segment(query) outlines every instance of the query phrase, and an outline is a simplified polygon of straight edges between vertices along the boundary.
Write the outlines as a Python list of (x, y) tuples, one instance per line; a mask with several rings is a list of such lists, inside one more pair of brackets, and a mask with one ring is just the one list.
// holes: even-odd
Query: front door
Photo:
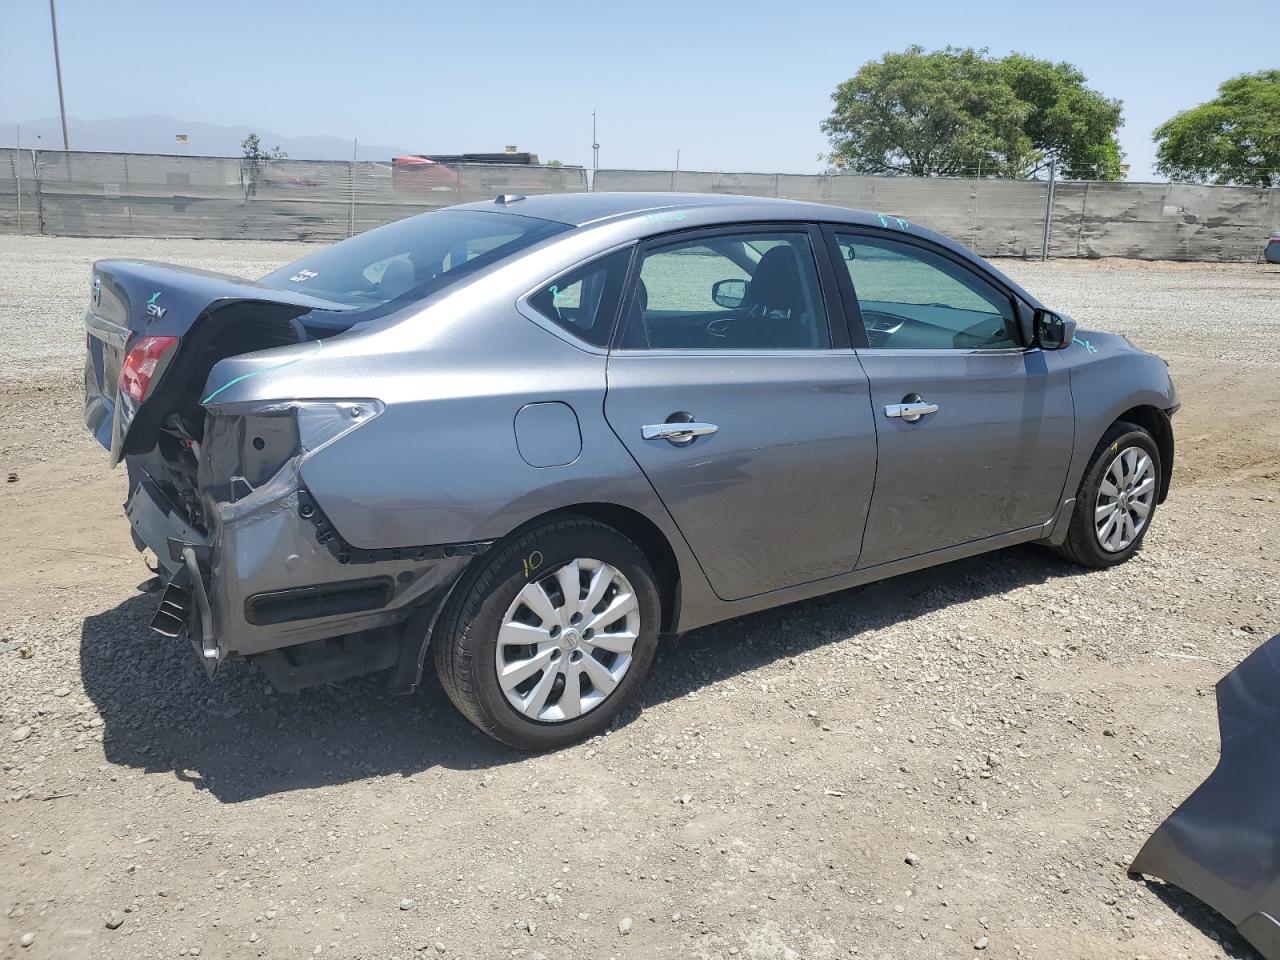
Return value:
[(870, 414), (867, 379), (839, 327), (834, 347), (829, 316), (838, 314), (834, 275), (826, 261), (815, 258), (818, 231), (795, 224), (705, 231), (647, 244), (641, 251), (637, 275), (614, 350), (609, 357), (605, 413), (609, 423), (653, 485), (685, 537), (718, 596), (733, 600), (852, 571), (857, 565), (876, 462), (875, 426)]
[(993, 278), (928, 244), (873, 230), (835, 230), (836, 244), (853, 285), (868, 345), (858, 351), (871, 388), (872, 409), (879, 437), (878, 468), (859, 566), (866, 567), (1040, 525), (1052, 518), (1060, 501), (1074, 438), (1074, 414), (1067, 366), (1059, 354), (1024, 345), (1013, 297)]

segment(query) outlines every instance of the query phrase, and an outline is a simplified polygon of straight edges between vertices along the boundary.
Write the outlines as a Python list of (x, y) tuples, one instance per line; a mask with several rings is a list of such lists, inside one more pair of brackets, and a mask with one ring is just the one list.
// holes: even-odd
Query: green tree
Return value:
[(288, 154), (276, 146), (268, 150), (263, 151), (259, 135), (251, 132), (241, 143), (244, 160), (271, 160), (286, 159)]
[(1123, 155), (1116, 133), (1122, 122), (1122, 101), (1108, 98), (1086, 87), (1087, 78), (1078, 68), (1066, 62), (1054, 63), (1014, 53), (999, 60), (1001, 72), (1017, 99), (1030, 107), (1023, 129), (1032, 146), (1032, 153), (1021, 162), (1033, 172), (1043, 165), (1048, 154), (1056, 153), (1063, 176), (1078, 179), (1119, 180), (1123, 175), (1122, 163)]
[(855, 76), (839, 85), (833, 94), (834, 108), (821, 127), (831, 143), (830, 161), (838, 168), (860, 173), (935, 176), (971, 174), (983, 169), (1009, 176), (1028, 176), (1043, 168), (1050, 153), (1057, 153), (1067, 175), (1118, 180), (1121, 154), (1115, 132), (1120, 123), (1121, 104), (1086, 88), (1084, 74), (1068, 63), (1055, 64), (1016, 53), (1001, 59), (990, 57), (985, 50), (952, 47), (930, 52), (915, 44), (901, 53), (886, 53), (881, 60), (865, 63)]
[(1280, 186), (1280, 70), (1266, 70), (1233, 78), (1221, 84), (1216, 99), (1177, 114), (1154, 130), (1153, 138), (1157, 144), (1156, 170), (1176, 181), (1208, 182), (1216, 184), (1244, 184), (1265, 187)]

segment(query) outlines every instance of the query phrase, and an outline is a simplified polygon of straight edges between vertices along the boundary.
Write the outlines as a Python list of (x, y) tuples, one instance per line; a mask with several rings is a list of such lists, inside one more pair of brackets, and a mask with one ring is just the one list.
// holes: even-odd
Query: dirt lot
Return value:
[(521, 756), (474, 733), (433, 686), (411, 700), (386, 695), (378, 677), (284, 697), (244, 666), (209, 681), (187, 648), (146, 629), (155, 597), (135, 589), (147, 577), (122, 519), (123, 481), (80, 424), (79, 365), (89, 262), (100, 256), (145, 256), (256, 275), (299, 254), (297, 245), (0, 237), (0, 468), (7, 476), (0, 511), (0, 956), (43, 957), (653, 957), (728, 958), (945, 957), (1198, 958), (1249, 955), (1230, 927), (1180, 892), (1126, 878), (1125, 867), (1148, 833), (1214, 766), (1217, 744), (1212, 684), (1280, 625), (1280, 268), (1015, 261), (1001, 267), (1085, 325), (1124, 333), (1169, 359), (1183, 397), (1174, 492), (1135, 561), (1106, 573), (1080, 573), (1033, 547), (1014, 549), (698, 631), (662, 650), (638, 710), (606, 737), (553, 755)]

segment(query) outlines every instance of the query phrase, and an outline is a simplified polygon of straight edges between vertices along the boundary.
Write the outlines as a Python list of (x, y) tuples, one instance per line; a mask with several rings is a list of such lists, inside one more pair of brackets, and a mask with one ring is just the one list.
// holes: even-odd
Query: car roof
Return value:
[(452, 209), (500, 211), (559, 222), (574, 226), (583, 226), (604, 220), (650, 215), (661, 211), (696, 208), (705, 213), (723, 213), (725, 220), (757, 218), (811, 220), (857, 223), (879, 223), (879, 215), (859, 210), (803, 201), (743, 195), (666, 192), (592, 192), (546, 194), (526, 196), (502, 195), (491, 201), (480, 201), (458, 205)]
[(742, 195), (664, 192), (592, 192), (531, 195), (501, 195), (492, 200), (460, 204), (447, 209), (512, 214), (562, 223), (575, 228), (594, 227), (608, 223), (639, 222), (638, 236), (652, 236), (680, 229), (759, 221), (789, 221), (834, 223), (903, 231), (937, 244), (995, 276), (1035, 308), (1043, 305), (1018, 283), (953, 239), (894, 215), (797, 200)]

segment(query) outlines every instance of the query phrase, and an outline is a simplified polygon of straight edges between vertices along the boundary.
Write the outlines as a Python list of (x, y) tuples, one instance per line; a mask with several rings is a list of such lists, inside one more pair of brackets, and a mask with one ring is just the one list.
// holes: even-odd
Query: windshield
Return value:
[(295, 290), (354, 307), (378, 307), (396, 300), (417, 300), (435, 292), (474, 271), (508, 257), (551, 235), (570, 229), (568, 225), (503, 213), (442, 209), (379, 227), (303, 258), (260, 279), (262, 283), (279, 288)]

